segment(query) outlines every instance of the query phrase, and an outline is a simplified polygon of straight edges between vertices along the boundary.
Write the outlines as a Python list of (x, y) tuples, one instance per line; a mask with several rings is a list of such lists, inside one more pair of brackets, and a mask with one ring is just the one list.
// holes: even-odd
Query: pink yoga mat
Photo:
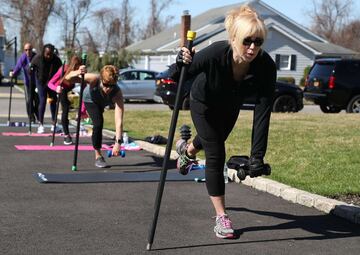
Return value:
[[(45, 145), (15, 145), (15, 146), (17, 150), (36, 151), (72, 151), (75, 149), (75, 145), (57, 145), (53, 146)], [(78, 148), (79, 151), (90, 151), (94, 150), (93, 146), (91, 145), (79, 145)], [(107, 145), (103, 145), (102, 148), (102, 150), (108, 150), (111, 148)]]
[[(52, 133), (42, 133), (44, 134), (33, 133), (29, 134), (28, 132), (2, 132), (1, 134), (4, 136), (16, 136), (20, 137), (25, 136), (42, 137), (48, 137), (52, 136)], [(61, 133), (59, 134), (55, 134), (56, 137), (61, 136), (65, 136)], [(80, 137), (87, 137), (90, 135), (84, 135), (86, 136), (80, 135)]]

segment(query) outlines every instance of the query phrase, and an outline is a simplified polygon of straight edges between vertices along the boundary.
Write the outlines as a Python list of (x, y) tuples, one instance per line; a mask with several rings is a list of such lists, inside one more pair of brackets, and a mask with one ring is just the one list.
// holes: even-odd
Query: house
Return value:
[[(241, 5), (247, 3), (255, 9), (264, 21), (268, 29), (268, 37), (262, 48), (268, 52), (277, 64), (278, 72), (278, 77), (293, 77), (296, 84), (299, 84), (304, 72), (304, 68), (311, 66), (316, 58), (337, 56), (342, 57), (352, 57), (358, 53), (340, 46), (332, 44), (268, 5), (259, 0), (250, 1), (211, 9), (191, 19), (191, 30), (197, 31), (197, 37), (194, 41), (194, 45), (197, 50), (201, 50), (213, 42), (227, 39), (227, 33), (224, 27), (224, 22), (226, 13), (233, 8)], [(181, 39), (178, 31), (182, 31), (183, 22), (150, 38), (133, 44), (127, 47), (127, 50), (141, 51), (142, 55), (141, 59), (133, 66), (160, 71), (165, 70), (167, 66), (175, 61), (176, 54), (179, 48)], [(189, 15), (185, 12), (183, 17)]]
[[(16, 36), (8, 40), (7, 40), (3, 23), (2, 17), (0, 15), (0, 69), (3, 75), (3, 76), (8, 77), (10, 70), (14, 68), (16, 64), (17, 60), (18, 41)], [(23, 79), (21, 74), (20, 78)]]

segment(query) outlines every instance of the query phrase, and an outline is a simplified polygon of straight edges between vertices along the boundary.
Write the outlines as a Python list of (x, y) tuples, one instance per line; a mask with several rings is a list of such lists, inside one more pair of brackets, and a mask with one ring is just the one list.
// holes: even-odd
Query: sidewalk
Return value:
[[(12, 91), (12, 98), (17, 99), (21, 98), (25, 98), (24, 92), (22, 88), (16, 85), (14, 85)], [(8, 99), (9, 97), (10, 91), (10, 87), (8, 86), (0, 86), (0, 98), (4, 98)]]

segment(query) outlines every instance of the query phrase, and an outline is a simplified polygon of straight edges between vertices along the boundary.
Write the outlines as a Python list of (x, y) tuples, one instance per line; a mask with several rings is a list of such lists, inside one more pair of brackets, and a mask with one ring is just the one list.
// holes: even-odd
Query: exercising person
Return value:
[(93, 123), (92, 143), (95, 153), (95, 166), (101, 168), (108, 167), (101, 152), (102, 142), (102, 133), (104, 120), (103, 117), (104, 108), (111, 103), (115, 103), (114, 119), (115, 117), (115, 143), (112, 150), (112, 154), (115, 156), (119, 155), (121, 143), (122, 143), (123, 123), (124, 107), (122, 91), (117, 85), (118, 75), (118, 70), (115, 66), (109, 65), (104, 66), (100, 71), (100, 75), (91, 73), (86, 73), (86, 68), (83, 64), (78, 70), (70, 71), (65, 77), (64, 81), (72, 84), (77, 82), (81, 82), (81, 75), (84, 75), (84, 80), (89, 85), (85, 87), (83, 93), (83, 100), (87, 111)]
[(228, 40), (216, 42), (192, 56), (194, 52), (193, 48), (191, 53), (186, 47), (182, 47), (177, 56), (177, 67), (172, 76), (178, 80), (182, 64), (189, 64), (188, 74), (189, 78), (197, 76), (192, 85), (190, 96), (190, 105), (191, 115), (197, 134), (189, 145), (185, 140), (179, 140), (175, 146), (179, 155), (177, 166), (181, 174), (187, 174), (193, 164), (197, 164), (196, 155), (203, 148), (205, 152), (206, 162), (206, 170), (205, 174), (207, 190), (216, 213), (216, 217), (214, 231), (219, 238), (234, 238), (234, 232), (232, 223), (225, 210), (225, 188), (223, 171), (225, 160), (225, 142), (235, 124), (239, 114), (242, 103), (246, 97), (256, 96), (256, 103), (254, 111), (252, 134), (252, 143), (250, 159), (250, 171), (257, 171), (263, 167), (264, 163), (263, 159), (267, 149), (268, 136), (272, 101), (275, 88), (276, 76), (276, 65), (268, 53), (261, 49), (267, 34), (266, 27), (255, 11), (247, 5), (230, 10), (225, 19), (225, 27), (228, 33)]
[[(37, 93), (35, 91), (35, 78), (34, 74), (31, 74), (29, 69), (31, 61), (35, 56), (37, 54), (33, 50), (31, 43), (24, 43), (24, 51), (18, 60), (14, 69), (10, 74), (11, 77), (16, 77), (23, 71), (24, 78), (24, 82), (25, 86), (24, 86), (26, 106), (27, 113), (31, 122), (35, 123), (36, 119), (38, 120), (38, 109), (39, 101)], [(32, 102), (30, 102), (30, 98), (32, 98)]]
[[(75, 86), (75, 83), (70, 83), (63, 78), (71, 71), (78, 70), (81, 65), (81, 58), (76, 55), (71, 57), (69, 64), (65, 64), (64, 67), (60, 67), (56, 73), (51, 79), (48, 84), (49, 88), (59, 94), (59, 97), (62, 109), (61, 123), (63, 128), (64, 138), (64, 145), (72, 145), (72, 138), (69, 131), (69, 121), (68, 117), (70, 108), (70, 102), (67, 95)], [(82, 102), (82, 112), (86, 112), (85, 107)]]
[[(60, 58), (55, 54), (55, 49), (54, 45), (50, 44), (45, 44), (41, 54), (37, 54), (32, 60), (31, 63), (36, 79), (36, 86), (37, 92), (39, 96), (39, 107), (38, 111), (39, 117), (39, 125), (37, 133), (44, 133), (44, 117), (46, 106), (47, 99), (49, 95), (49, 97), (51, 116), (53, 124), (51, 128), (51, 132), (55, 128), (54, 123), (55, 123), (56, 99), (57, 101), (56, 92), (49, 89), (47, 85), (49, 81), (54, 75), (57, 71), (62, 65)], [(60, 132), (60, 128), (56, 127), (56, 132)]]

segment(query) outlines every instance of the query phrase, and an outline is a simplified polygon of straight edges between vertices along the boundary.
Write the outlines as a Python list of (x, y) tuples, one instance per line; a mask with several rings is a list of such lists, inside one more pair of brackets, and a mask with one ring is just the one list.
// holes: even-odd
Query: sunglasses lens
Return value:
[(262, 45), (263, 43), (263, 39), (259, 38), (256, 38), (254, 41), (255, 46), (257, 46), (257, 47)]
[(250, 46), (252, 42), (252, 39), (248, 37), (243, 40), (243, 45), (248, 46)]
[(255, 40), (252, 40), (251, 37), (246, 37), (243, 41), (243, 45), (248, 46), (250, 46), (253, 42), (255, 46), (258, 47), (262, 45), (263, 43), (263, 39), (261, 38), (255, 38)]

